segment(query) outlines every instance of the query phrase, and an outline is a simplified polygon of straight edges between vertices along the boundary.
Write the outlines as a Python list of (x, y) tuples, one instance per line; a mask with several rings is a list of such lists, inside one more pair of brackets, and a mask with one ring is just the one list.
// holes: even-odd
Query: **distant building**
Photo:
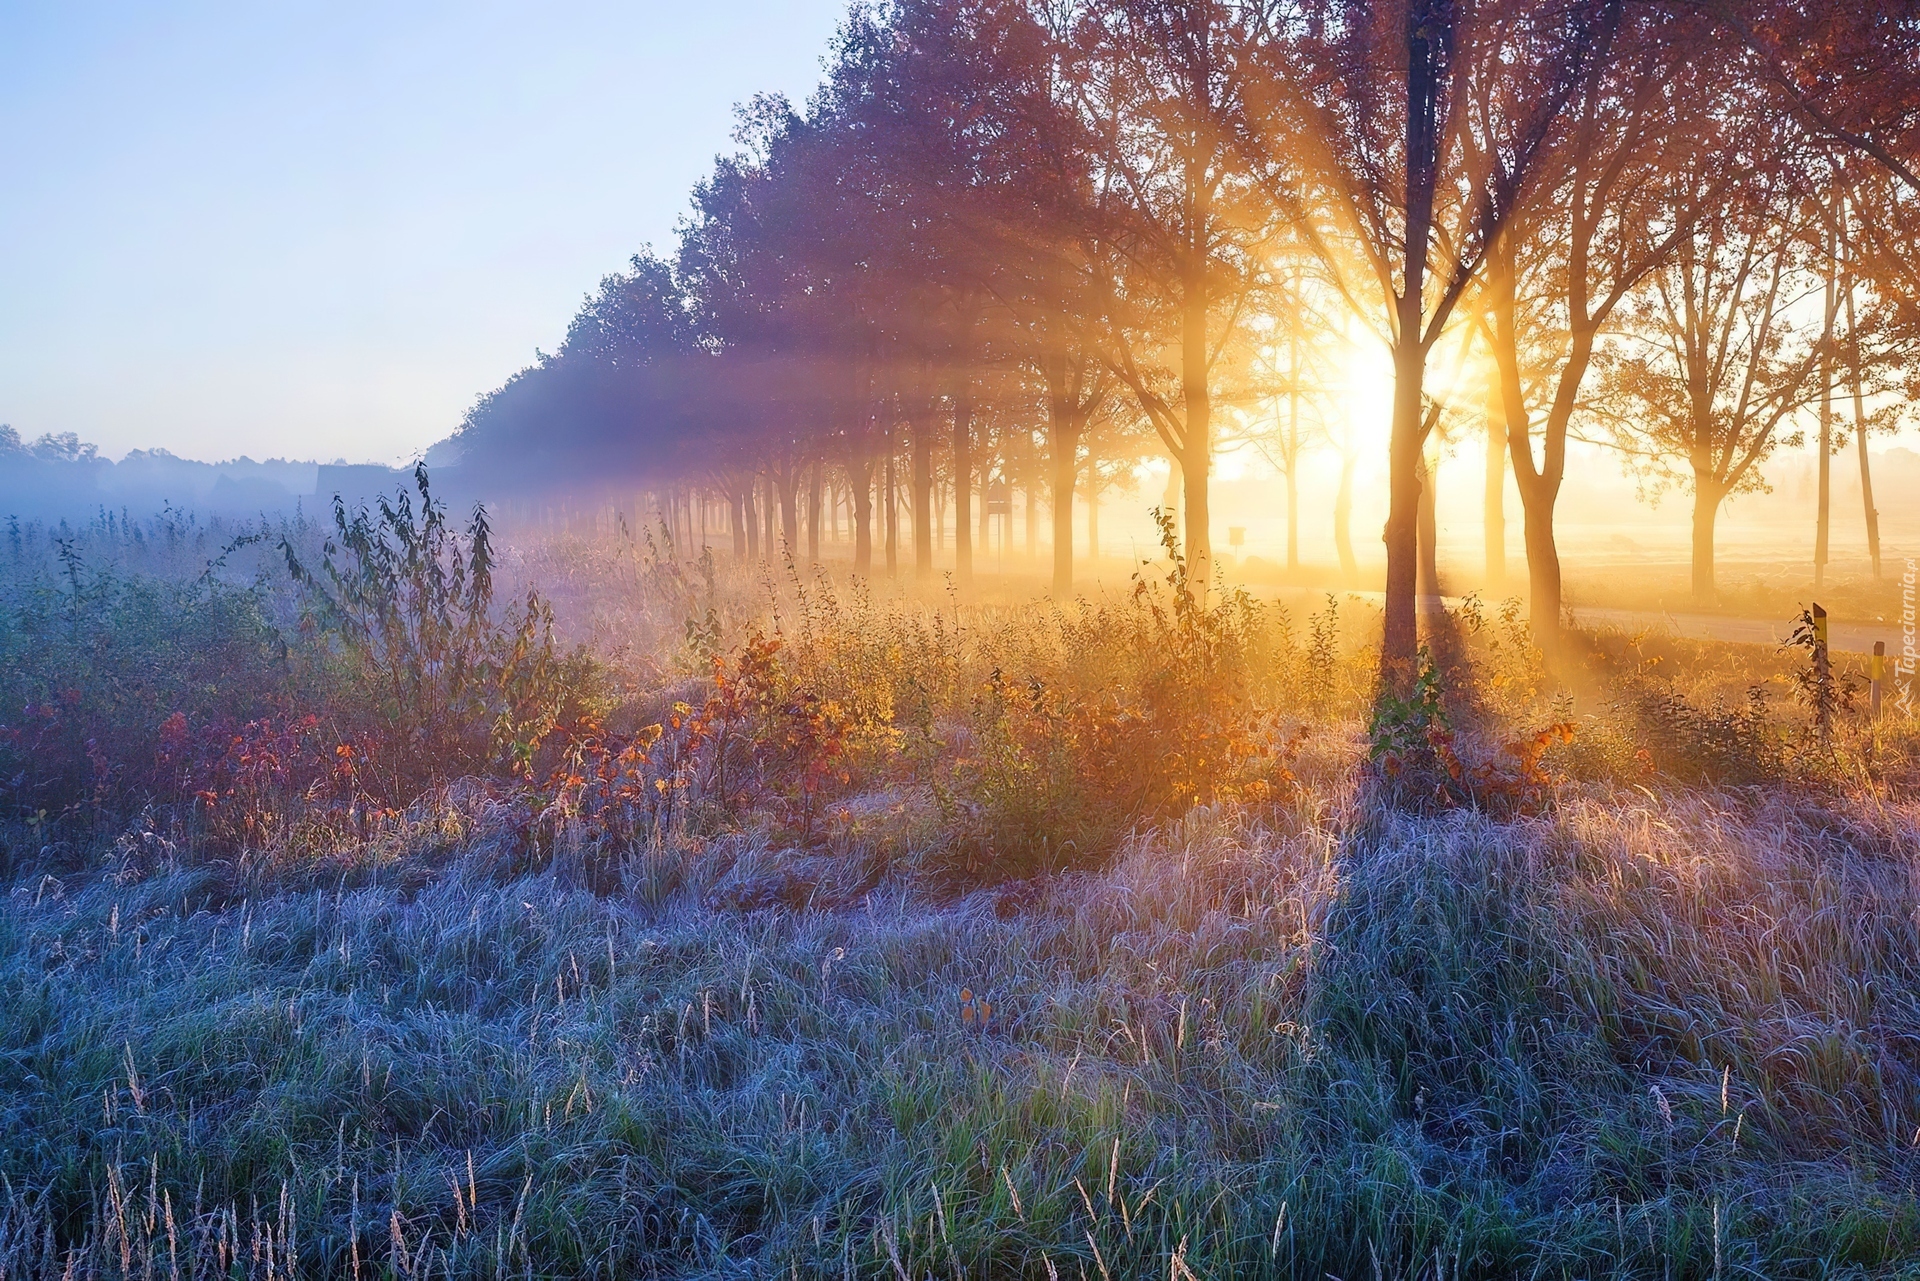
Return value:
[(323, 505), (330, 504), (336, 493), (349, 504), (366, 501), (382, 494), (393, 494), (398, 488), (412, 488), (412, 471), (373, 464), (323, 464), (318, 467), (315, 495)]

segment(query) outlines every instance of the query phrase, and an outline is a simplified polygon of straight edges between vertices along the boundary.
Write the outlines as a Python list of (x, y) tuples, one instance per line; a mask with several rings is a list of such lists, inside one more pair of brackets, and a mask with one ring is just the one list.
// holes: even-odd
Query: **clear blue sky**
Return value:
[(402, 461), (453, 429), (471, 400), (557, 341), (582, 295), (648, 241), (665, 250), (692, 184), (731, 143), (732, 105), (761, 90), (809, 94), (845, 0), (741, 0), (720, 4), (577, 2), (204, 2), (133, 4), (0, 0), (0, 418), (28, 437), (71, 429), (112, 455), (159, 445), (187, 457), (276, 456)]

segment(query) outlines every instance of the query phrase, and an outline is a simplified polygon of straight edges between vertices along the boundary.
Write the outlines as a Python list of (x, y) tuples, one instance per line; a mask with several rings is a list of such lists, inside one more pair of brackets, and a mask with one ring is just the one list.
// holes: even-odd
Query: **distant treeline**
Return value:
[(31, 442), (23, 441), (16, 428), (0, 423), (0, 516), (34, 520), (85, 519), (99, 510), (126, 510), (144, 518), (169, 506), (210, 514), (240, 516), (289, 513), (302, 507), (326, 506), (337, 491), (358, 499), (393, 487), (406, 473), (384, 467), (246, 458), (210, 463), (180, 458), (162, 449), (132, 451), (117, 462), (101, 457), (95, 445), (81, 441), (75, 433), (46, 434)]

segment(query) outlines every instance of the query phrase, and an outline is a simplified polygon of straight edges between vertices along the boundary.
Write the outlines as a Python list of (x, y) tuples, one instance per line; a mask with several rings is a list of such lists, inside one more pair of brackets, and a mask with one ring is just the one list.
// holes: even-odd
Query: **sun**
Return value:
[(1384, 344), (1370, 334), (1359, 330), (1344, 340), (1331, 355), (1337, 373), (1334, 382), (1334, 400), (1328, 409), (1330, 430), (1366, 452), (1383, 452), (1390, 437), (1394, 394), (1395, 374), (1391, 357)]

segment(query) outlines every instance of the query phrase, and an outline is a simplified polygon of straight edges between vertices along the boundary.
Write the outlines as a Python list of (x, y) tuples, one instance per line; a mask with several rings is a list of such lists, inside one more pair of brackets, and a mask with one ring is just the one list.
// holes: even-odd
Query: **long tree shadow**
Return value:
[(1436, 591), (1419, 599), (1420, 633), (1431, 662), (1440, 675), (1445, 709), (1455, 731), (1482, 738), (1500, 734), (1507, 728), (1487, 700), (1483, 682), (1470, 651), (1468, 629), (1461, 616), (1444, 608), (1444, 593)]

